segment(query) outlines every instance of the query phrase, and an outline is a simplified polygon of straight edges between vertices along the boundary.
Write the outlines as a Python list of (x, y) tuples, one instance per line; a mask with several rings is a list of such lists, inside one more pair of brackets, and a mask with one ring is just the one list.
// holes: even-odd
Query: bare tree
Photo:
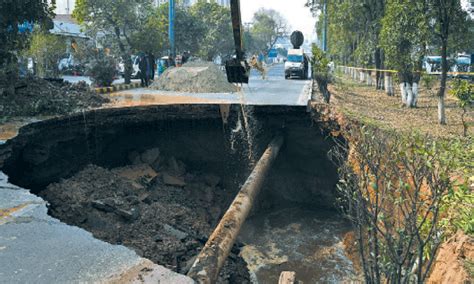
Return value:
[(452, 186), (449, 178), (450, 166), (449, 159), (445, 159), (443, 147), (426, 137), (410, 136), (405, 138), (374, 129), (362, 127), (348, 130), (347, 136), (352, 140), (349, 144), (341, 143), (329, 154), (340, 167), (341, 182), (338, 187), (341, 207), (355, 226), (360, 257), (367, 283), (379, 283), (383, 282), (396, 283), (423, 282), (427, 277), (441, 241), (441, 230), (439, 224), (439, 216), (442, 198)]
[(253, 20), (253, 24), (250, 30), (253, 41), (254, 49), (268, 53), (274, 46), (278, 39), (288, 36), (290, 29), (286, 19), (278, 12), (272, 9), (260, 8), (254, 15)]

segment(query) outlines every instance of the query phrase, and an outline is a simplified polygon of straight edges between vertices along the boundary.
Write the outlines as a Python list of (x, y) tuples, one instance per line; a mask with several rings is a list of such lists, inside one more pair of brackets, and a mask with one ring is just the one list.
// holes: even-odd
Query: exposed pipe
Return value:
[(250, 175), (219, 223), (195, 261), (187, 276), (194, 279), (197, 283), (206, 284), (212, 284), (216, 282), (220, 270), (224, 264), (240, 231), (242, 225), (245, 221), (253, 205), (255, 199), (258, 195), (263, 184), (265, 178), (272, 164), (276, 158), (282, 145), (284, 140), (282, 136), (278, 136), (272, 140)]

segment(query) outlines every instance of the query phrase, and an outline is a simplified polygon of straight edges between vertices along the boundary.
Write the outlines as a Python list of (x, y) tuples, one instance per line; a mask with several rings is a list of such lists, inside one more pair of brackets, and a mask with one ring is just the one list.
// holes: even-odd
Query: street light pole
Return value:
[(170, 59), (174, 62), (176, 50), (175, 47), (175, 37), (174, 30), (175, 10), (175, 1), (173, 0), (169, 0), (169, 33), (170, 53)]
[(324, 52), (327, 52), (327, 41), (328, 23), (328, 18), (327, 5), (327, 1), (329, 0), (324, 0), (323, 7), (323, 16), (324, 22), (323, 22), (322, 41), (322, 48)]

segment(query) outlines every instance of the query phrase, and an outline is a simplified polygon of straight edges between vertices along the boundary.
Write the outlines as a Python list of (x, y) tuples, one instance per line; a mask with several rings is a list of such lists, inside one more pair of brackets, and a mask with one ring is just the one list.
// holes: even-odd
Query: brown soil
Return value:
[(218, 68), (220, 67), (210, 62), (192, 62), (185, 64), (181, 67), (167, 69), (158, 79), (155, 83), (152, 84), (151, 88), (160, 90), (184, 92), (197, 93), (229, 93), (238, 91), (237, 87), (228, 82), (226, 76), (223, 71)]
[(474, 244), (472, 236), (466, 236), (463, 232), (459, 232), (440, 247), (431, 275), (428, 279), (427, 283), (472, 283), (474, 270), (473, 268), (474, 264)]
[[(345, 78), (338, 78), (336, 85), (330, 85), (329, 88), (332, 95), (331, 99), (335, 106), (347, 115), (365, 121), (371, 122), (386, 128), (402, 131), (413, 131), (413, 128), (422, 133), (437, 137), (458, 137), (462, 135), (463, 131), (461, 120), (462, 109), (457, 104), (457, 100), (449, 95), (446, 96), (446, 116), (448, 124), (444, 125), (438, 124), (437, 115), (437, 103), (436, 90), (429, 92), (423, 87), (420, 88), (420, 95), (418, 101), (418, 108), (407, 108), (402, 105), (400, 95), (392, 96), (387, 96), (384, 91), (376, 90), (374, 86), (368, 86), (359, 84)], [(472, 111), (465, 116), (471, 126), (468, 133), (470, 136), (474, 135), (474, 114)]]
[[(50, 213), (64, 222), (81, 227), (93, 233), (95, 237), (114, 244), (122, 244), (133, 249), (140, 255), (177, 272), (186, 274), (193, 262), (194, 258), (202, 248), (231, 201), (235, 194), (221, 187), (219, 177), (208, 173), (187, 173), (183, 163), (172, 158), (156, 158), (151, 150), (147, 164), (143, 163), (146, 158), (130, 152), (129, 158), (135, 165), (109, 170), (91, 164), (69, 179), (48, 186), (40, 195), (51, 204)], [(244, 260), (238, 256), (240, 249), (235, 245), (232, 252), (220, 274), (219, 283), (249, 283), (249, 274)]]
[(4, 86), (0, 83), (0, 112), (4, 117), (15, 116), (29, 116), (65, 114), (93, 107), (98, 107), (110, 100), (93, 92), (86, 83), (71, 84), (67, 82), (52, 82), (37, 78), (36, 77), (19, 79), (16, 83)]

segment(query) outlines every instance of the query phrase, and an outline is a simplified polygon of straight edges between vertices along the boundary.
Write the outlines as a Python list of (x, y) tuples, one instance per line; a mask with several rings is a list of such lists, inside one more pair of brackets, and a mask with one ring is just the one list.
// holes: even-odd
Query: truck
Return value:
[(292, 78), (306, 79), (308, 78), (309, 62), (308, 58), (305, 54), (303, 49), (292, 49), (288, 50), (287, 59), (284, 66), (285, 74), (285, 79), (294, 79)]
[(300, 79), (307, 79), (309, 72), (309, 60), (304, 51), (301, 47), (304, 42), (304, 38), (303, 34), (299, 31), (294, 31), (291, 36), (291, 42), (294, 48), (288, 50), (287, 61), (286, 59), (284, 67), (285, 73), (285, 79), (299, 78)]

